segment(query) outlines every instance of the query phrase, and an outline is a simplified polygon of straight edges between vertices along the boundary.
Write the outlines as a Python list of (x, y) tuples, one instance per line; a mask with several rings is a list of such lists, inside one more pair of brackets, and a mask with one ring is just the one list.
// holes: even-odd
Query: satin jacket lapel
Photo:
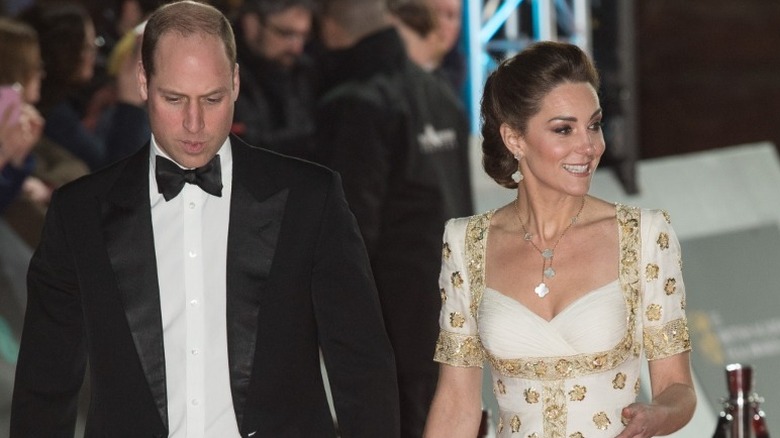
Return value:
[(108, 253), (125, 309), (125, 313), (141, 363), (163, 424), (168, 428), (164, 351), (161, 313), (149, 194), (149, 145), (130, 158), (102, 205), (102, 220), (104, 237)]
[(289, 190), (276, 188), (259, 163), (246, 153), (249, 147), (233, 137), (233, 178), (227, 260), (227, 321), (228, 351), (233, 401), (239, 428), (243, 421), (243, 416), (253, 365), (257, 340), (257, 318), (274, 256)]

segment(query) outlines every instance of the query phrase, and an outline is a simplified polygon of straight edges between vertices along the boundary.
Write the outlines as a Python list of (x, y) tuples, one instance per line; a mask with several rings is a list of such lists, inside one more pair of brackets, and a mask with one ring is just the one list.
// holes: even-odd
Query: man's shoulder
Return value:
[(326, 181), (332, 179), (334, 171), (320, 164), (300, 158), (287, 155), (263, 147), (251, 145), (239, 139), (232, 137), (234, 161), (234, 166), (246, 166), (255, 171), (269, 173), (278, 179), (289, 180), (300, 180), (307, 183), (313, 181)]

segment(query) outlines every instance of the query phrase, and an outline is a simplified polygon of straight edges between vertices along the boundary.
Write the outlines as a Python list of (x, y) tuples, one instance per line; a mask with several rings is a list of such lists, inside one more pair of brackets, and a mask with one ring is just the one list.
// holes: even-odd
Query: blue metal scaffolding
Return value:
[(467, 106), (469, 110), (472, 132), (477, 134), (479, 127), (479, 104), (484, 83), (487, 76), (497, 65), (498, 61), (514, 54), (531, 42), (542, 40), (564, 40), (577, 44), (589, 53), (591, 48), (590, 27), (590, 6), (588, 0), (526, 0), (532, 12), (532, 29), (521, 29), (519, 22), (519, 10), (524, 0), (464, 0), (464, 38), (468, 63), (468, 80), (465, 92)]

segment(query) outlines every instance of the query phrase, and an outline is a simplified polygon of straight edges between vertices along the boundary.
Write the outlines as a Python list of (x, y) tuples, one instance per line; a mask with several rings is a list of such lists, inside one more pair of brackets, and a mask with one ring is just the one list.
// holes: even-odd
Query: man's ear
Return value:
[(139, 92), (141, 97), (144, 101), (148, 101), (148, 86), (147, 77), (142, 61), (138, 61), (137, 77), (138, 75)]
[(240, 77), (239, 70), (240, 66), (237, 62), (234, 66), (233, 73), (233, 100), (236, 101), (239, 95), (240, 83)]

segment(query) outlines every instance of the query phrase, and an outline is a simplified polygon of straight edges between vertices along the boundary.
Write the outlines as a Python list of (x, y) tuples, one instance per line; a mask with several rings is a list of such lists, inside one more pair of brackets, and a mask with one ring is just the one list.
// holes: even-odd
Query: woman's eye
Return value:
[(572, 130), (571, 127), (566, 126), (564, 127), (555, 128), (554, 131), (554, 132), (558, 134), (565, 135), (571, 133)]
[(594, 131), (599, 131), (603, 129), (603, 122), (601, 121), (597, 121), (599, 122), (594, 122), (594, 123), (590, 125), (590, 129)]

